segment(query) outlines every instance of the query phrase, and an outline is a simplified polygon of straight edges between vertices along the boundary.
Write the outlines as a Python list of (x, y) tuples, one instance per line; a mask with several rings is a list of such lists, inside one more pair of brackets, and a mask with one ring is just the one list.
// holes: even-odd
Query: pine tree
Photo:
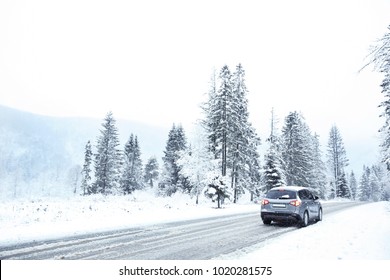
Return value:
[(262, 179), (260, 157), (255, 148), (259, 144), (255, 143), (253, 149), (251, 150), (256, 151), (250, 157), (247, 163), (248, 165), (248, 173), (247, 177), (248, 177), (245, 183), (246, 184), (246, 188), (250, 191), (251, 197), (251, 201), (253, 201), (255, 196), (256, 197), (260, 197), (262, 193), (261, 183)]
[(238, 64), (235, 71), (232, 76), (232, 100), (231, 104), (232, 108), (230, 113), (231, 123), (229, 126), (231, 136), (227, 139), (230, 139), (228, 146), (229, 154), (227, 155), (233, 159), (227, 162), (231, 162), (231, 186), (234, 192), (234, 198), (233, 202), (237, 202), (239, 195), (244, 193), (244, 188), (249, 189), (253, 194), (255, 186), (260, 182), (255, 182), (260, 176), (259, 159), (260, 157), (257, 150), (260, 143), (260, 139), (257, 135), (249, 120), (247, 92), (248, 92), (245, 81), (245, 72), (241, 64)]
[(302, 116), (296, 112), (292, 112), (286, 117), (284, 126), (282, 132), (282, 136), (283, 146), (282, 155), (286, 179), (286, 183), (289, 185), (296, 185), (306, 187), (312, 187), (311, 185), (312, 157), (311, 135), (308, 128), (304, 122)]
[(208, 150), (212, 155), (213, 160), (210, 160), (210, 170), (205, 175), (205, 185), (204, 194), (212, 200), (217, 202), (218, 208), (220, 208), (224, 199), (232, 197), (226, 182), (226, 171), (224, 176), (220, 175), (224, 172), (224, 166), (226, 167), (226, 161), (224, 165), (222, 161), (223, 149), (221, 140), (226, 139), (226, 130), (224, 131), (226, 124), (226, 115), (224, 111), (228, 107), (224, 106), (226, 102), (225, 94), (221, 90), (223, 83), (218, 83), (217, 79), (221, 80), (222, 73), (224, 72), (225, 80), (224, 78), (226, 91), (230, 91), (231, 85), (230, 79), (231, 77), (230, 71), (227, 66), (223, 67), (218, 78), (215, 69), (213, 72), (210, 83), (210, 89), (208, 93), (208, 99), (201, 107), (205, 116), (201, 123), (206, 133), (206, 138), (208, 141)]
[(214, 174), (214, 176), (209, 178), (208, 181), (208, 186), (205, 191), (205, 195), (212, 199), (213, 202), (217, 200), (217, 207), (220, 209), (225, 198), (231, 199), (232, 195), (231, 191), (227, 183), (224, 179), (226, 179), (226, 176), (222, 176), (217, 174)]
[(370, 181), (372, 193), (372, 200), (375, 201), (379, 201), (384, 200), (385, 194), (385, 190), (388, 183), (388, 179), (386, 175), (387, 175), (382, 165), (373, 165), (371, 168), (371, 175)]
[(231, 105), (232, 97), (231, 99), (232, 93), (231, 72), (226, 64), (221, 70), (220, 75), (221, 84), (216, 97), (217, 98), (217, 102), (216, 114), (214, 115), (216, 127), (215, 132), (219, 150), (216, 152), (221, 154), (221, 174), (224, 178), (227, 174), (228, 158), (228, 143), (230, 120), (230, 116), (232, 115), (230, 110), (233, 106)]
[(339, 196), (339, 194), (343, 194), (345, 192), (339, 190), (338, 182), (343, 182), (339, 180), (343, 176), (345, 176), (345, 167), (348, 166), (348, 161), (342, 138), (338, 129), (335, 125), (331, 128), (329, 136), (327, 154), (328, 162), (328, 166), (331, 173), (332, 183), (335, 188), (335, 196)]
[(214, 115), (217, 109), (217, 76), (215, 68), (210, 81), (210, 89), (207, 94), (208, 100), (200, 106), (204, 114), (204, 119), (200, 121), (200, 125), (201, 124), (205, 130), (207, 134), (206, 136), (209, 142), (209, 149), (213, 154), (215, 159), (219, 158), (219, 154), (217, 150), (218, 145), (217, 140), (216, 130), (217, 124), (219, 118)]
[(382, 134), (383, 138), (381, 145), (382, 153), (382, 160), (386, 165), (388, 170), (390, 171), (390, 24), (387, 29), (389, 30), (381, 39), (377, 41), (376, 45), (372, 47), (371, 53), (369, 54), (370, 60), (366, 66), (370, 64), (373, 64), (376, 70), (385, 75), (381, 84), (382, 89), (385, 99), (379, 106), (383, 108), (383, 113), (380, 115), (385, 119), (385, 123), (380, 130)]
[(181, 169), (178, 164), (178, 160), (180, 156), (180, 152), (186, 149), (186, 139), (185, 135), (184, 130), (180, 124), (177, 128), (174, 123), (168, 135), (168, 138), (166, 148), (164, 152), (163, 163), (164, 163), (163, 170), (162, 179), (159, 185), (160, 191), (161, 194), (170, 196), (174, 193), (179, 189), (185, 191), (190, 192), (190, 186), (185, 177), (180, 173)]
[(312, 188), (318, 197), (325, 198), (327, 190), (326, 185), (326, 176), (324, 173), (324, 164), (322, 160), (322, 156), (319, 142), (318, 135), (312, 134), (302, 115), (296, 112), (290, 112), (286, 118), (284, 128), (283, 126), (281, 141), (282, 139), (281, 150), (282, 159), (280, 162), (283, 164), (282, 169), (285, 175), (287, 185), (295, 185)]
[(223, 198), (230, 197), (227, 181), (227, 171), (228, 134), (228, 118), (230, 114), (229, 109), (233, 106), (230, 106), (232, 91), (231, 73), (227, 65), (224, 65), (220, 71), (217, 84), (217, 78), (215, 72), (212, 78), (210, 90), (208, 95), (209, 99), (208, 100), (203, 108), (205, 115), (205, 120), (202, 122), (207, 133), (207, 138), (209, 142), (209, 149), (212, 153), (214, 158), (213, 162), (218, 163), (219, 171), (213, 169), (208, 175), (205, 192), (206, 196), (210, 197), (213, 201), (217, 201), (218, 208), (221, 206)]
[(372, 167), (368, 167), (364, 166), (363, 171), (362, 177), (360, 183), (358, 187), (358, 196), (359, 200), (364, 201), (375, 201), (375, 202), (387, 199), (387, 192), (390, 190), (389, 187), (388, 173), (385, 171), (386, 167), (379, 165), (373, 165)]
[(266, 153), (264, 157), (265, 159), (265, 164), (263, 168), (263, 179), (265, 186), (265, 192), (268, 192), (271, 188), (280, 186), (285, 185), (284, 172), (282, 168), (283, 162), (281, 152), (281, 140), (279, 135), (277, 131), (276, 122), (276, 118), (275, 118), (273, 109), (272, 108), (271, 121), (271, 130), (269, 138), (266, 141), (269, 145), (268, 151)]
[(357, 198), (357, 194), (358, 186), (357, 181), (355, 175), (353, 171), (352, 170), (349, 179), (349, 187), (351, 191), (351, 198), (354, 200), (358, 199)]
[(278, 163), (277, 157), (274, 149), (270, 148), (270, 149), (265, 156), (264, 174), (264, 178), (265, 190), (267, 192), (271, 189), (275, 187), (277, 187), (285, 185), (285, 183), (283, 179), (282, 178), (282, 172)]
[(302, 139), (305, 147), (303, 153), (306, 160), (303, 171), (306, 175), (307, 185), (308, 187), (312, 188), (316, 195), (320, 195), (319, 185), (317, 185), (319, 182), (318, 178), (319, 174), (318, 172), (319, 166), (316, 165), (321, 164), (322, 160), (321, 155), (318, 150), (319, 150), (319, 146), (318, 135), (315, 134), (313, 135), (309, 127), (304, 121), (303, 117), (301, 115), (301, 129)]
[(91, 166), (93, 153), (92, 155), (92, 149), (90, 141), (88, 141), (85, 147), (85, 152), (83, 169), (82, 170), (82, 181), (81, 188), (83, 191), (83, 195), (91, 194), (92, 191), (91, 186)]
[(144, 181), (152, 187), (154, 187), (154, 181), (156, 181), (158, 179), (159, 175), (159, 165), (157, 160), (155, 157), (151, 157), (147, 162), (144, 169)]
[(359, 183), (358, 190), (358, 197), (360, 201), (368, 201), (371, 199), (371, 195), (370, 182), (371, 171), (369, 167), (363, 166), (363, 171), (362, 176)]
[(135, 190), (143, 188), (142, 167), (142, 163), (140, 149), (137, 136), (131, 134), (128, 141), (125, 145), (124, 152), (124, 161), (123, 172), (121, 182), (121, 188), (124, 194), (130, 194)]
[(339, 177), (337, 183), (337, 197), (347, 198), (351, 198), (351, 194), (350, 191), (346, 177), (345, 173), (342, 173)]
[(322, 154), (320, 146), (319, 137), (316, 133), (312, 138), (312, 149), (313, 155), (312, 174), (312, 178), (311, 185), (314, 190), (316, 195), (324, 200), (327, 196), (327, 180), (326, 171), (325, 173), (326, 167), (324, 162), (322, 159)]
[(111, 111), (109, 112), (105, 118), (102, 127), (101, 134), (97, 141), (97, 152), (95, 156), (95, 181), (92, 187), (92, 193), (101, 193), (105, 195), (110, 194), (116, 194), (120, 192), (119, 184), (120, 180), (122, 153), (118, 148), (119, 144), (118, 130), (116, 126), (116, 122)]
[(370, 200), (374, 201), (375, 202), (380, 201), (382, 197), (381, 191), (380, 180), (374, 166), (371, 169), (371, 171), (369, 181), (369, 188), (371, 192), (371, 196)]
[(216, 181), (224, 181), (224, 188), (228, 187), (226, 182), (230, 181), (230, 188), (233, 189), (233, 202), (236, 202), (242, 192), (244, 192), (244, 188), (253, 190), (260, 173), (258, 160), (259, 156), (257, 150), (260, 140), (252, 126), (248, 120), (248, 101), (246, 96), (247, 92), (245, 81), (245, 72), (242, 66), (238, 64), (235, 71), (232, 75), (227, 65), (223, 66), (219, 75), (219, 83), (217, 87), (214, 77), (211, 84), (211, 89), (209, 93), (209, 99), (203, 108), (206, 118), (203, 123), (208, 134), (209, 148), (214, 154), (214, 159), (220, 160), (220, 175), (216, 176), (223, 178)]

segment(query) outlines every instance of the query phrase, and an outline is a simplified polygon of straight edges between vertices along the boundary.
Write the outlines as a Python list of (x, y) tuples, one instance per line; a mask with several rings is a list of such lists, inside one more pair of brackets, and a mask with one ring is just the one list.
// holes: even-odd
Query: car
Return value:
[(305, 227), (312, 221), (322, 221), (323, 211), (322, 206), (319, 200), (318, 196), (313, 195), (311, 189), (305, 187), (291, 186), (274, 187), (268, 191), (265, 197), (261, 202), (261, 219), (265, 225), (270, 225), (272, 221), (277, 222), (293, 221), (301, 227)]

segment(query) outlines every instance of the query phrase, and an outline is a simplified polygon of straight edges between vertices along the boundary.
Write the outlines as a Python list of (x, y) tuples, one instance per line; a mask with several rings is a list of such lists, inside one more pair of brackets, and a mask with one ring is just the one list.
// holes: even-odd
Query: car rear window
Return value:
[(287, 190), (271, 190), (267, 193), (266, 198), (273, 199), (296, 199), (296, 193), (295, 191)]

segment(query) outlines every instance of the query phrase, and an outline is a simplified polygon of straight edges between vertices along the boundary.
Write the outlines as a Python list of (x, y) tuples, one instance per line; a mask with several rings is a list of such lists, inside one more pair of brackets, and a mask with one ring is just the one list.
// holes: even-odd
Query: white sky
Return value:
[(199, 117), (199, 103), (203, 100), (213, 68), (220, 69), (225, 62), (233, 70), (240, 61), (247, 73), (251, 119), (264, 140), (267, 134), (271, 108), (275, 108), (281, 123), (288, 112), (295, 110), (302, 112), (312, 130), (318, 132), (325, 143), (332, 123), (338, 125), (348, 149), (369, 151), (377, 147), (376, 132), (382, 123), (377, 106), (382, 98), (380, 86), (381, 76), (368, 69), (358, 74), (370, 45), (385, 33), (390, 22), (390, 0), (333, 0), (319, 1), (307, 0), (251, 1), (247, 0), (193, 1), (153, 0), (133, 1), (109, 0), (26, 1), (0, 0), (0, 104), (37, 113), (61, 116), (88, 116), (102, 118), (111, 109), (116, 117), (166, 126), (176, 123), (190, 124)]

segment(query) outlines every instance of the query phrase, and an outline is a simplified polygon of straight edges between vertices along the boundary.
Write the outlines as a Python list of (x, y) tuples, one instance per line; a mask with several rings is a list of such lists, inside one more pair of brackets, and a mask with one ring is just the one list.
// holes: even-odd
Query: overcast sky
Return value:
[(390, 23), (390, 0), (328, 0), (324, 1), (282, 0), (193, 1), (151, 0), (135, 1), (121, 0), (14, 1), (0, 0), (0, 104), (40, 114), (62, 116), (85, 116), (103, 118), (111, 109), (116, 117), (170, 127), (173, 122), (188, 125), (199, 118), (199, 104), (205, 97), (213, 68), (218, 70), (227, 63), (233, 71), (237, 63), (242, 63), (245, 70), (250, 103), (250, 117), (263, 140), (269, 132), (268, 125), (272, 106), (282, 123), (287, 113), (294, 110), (301, 111), (311, 129), (320, 134), (322, 141), (326, 143), (331, 125), (337, 124), (354, 161), (366, 160), (369, 154), (376, 153), (378, 143), (376, 132), (382, 123), (377, 106), (382, 99), (380, 84), (382, 77), (368, 69), (358, 74), (370, 45), (385, 33)]

